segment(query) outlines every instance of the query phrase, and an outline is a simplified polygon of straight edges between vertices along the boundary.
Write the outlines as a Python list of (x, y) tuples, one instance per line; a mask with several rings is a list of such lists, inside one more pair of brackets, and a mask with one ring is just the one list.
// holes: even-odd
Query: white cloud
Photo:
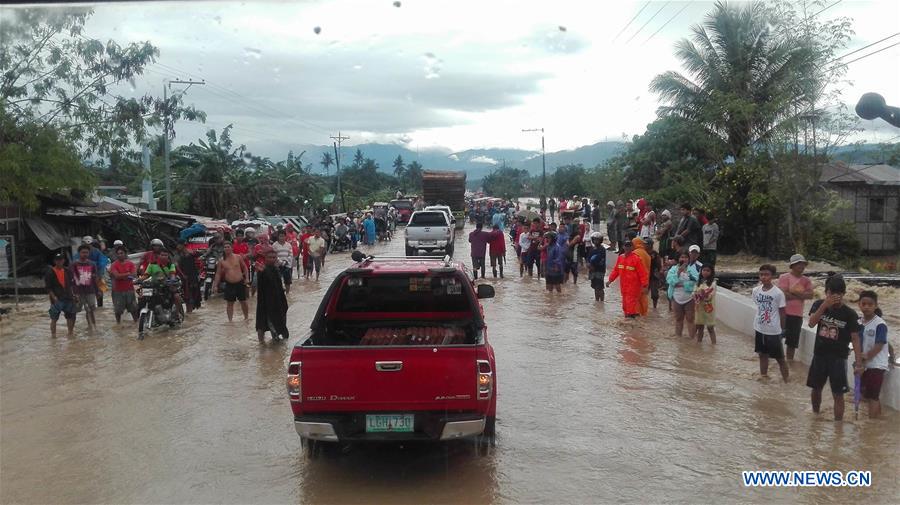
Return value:
[[(714, 1), (653, 2), (619, 37), (615, 37), (646, 2), (640, 0), (605, 2), (526, 0), (450, 0), (404, 1), (398, 9), (388, 0), (323, 0), (306, 2), (223, 2), (159, 3), (96, 4), (85, 34), (121, 42), (149, 40), (160, 48), (159, 65), (153, 65), (136, 86), (135, 93), (161, 92), (163, 78), (205, 78), (210, 85), (190, 89), (187, 101), (208, 112), (211, 125), (235, 124), (235, 137), (254, 151), (275, 157), (284, 155), (270, 150), (293, 144), (330, 144), (329, 135), (342, 131), (357, 139), (388, 139), (422, 147), (439, 146), (458, 151), (478, 147), (512, 147), (540, 150), (540, 137), (520, 129), (544, 127), (548, 152), (638, 134), (654, 119), (659, 97), (647, 91), (650, 80), (662, 71), (681, 69), (672, 49), (676, 40), (690, 36), (690, 26), (703, 21)], [(881, 92), (890, 104), (900, 104), (900, 68), (897, 64), (900, 46), (849, 65), (844, 100), (851, 105), (866, 91)], [(900, 29), (900, 3), (895, 0), (843, 1), (821, 15), (853, 17), (856, 33), (846, 51), (850, 52)], [(204, 127), (179, 123), (177, 143), (197, 138)], [(662, 7), (660, 14), (645, 26), (647, 19)]]
[(490, 157), (484, 155), (481, 155), (470, 158), (470, 162), (478, 163), (482, 163), (486, 164), (495, 165), (499, 163), (498, 161)]

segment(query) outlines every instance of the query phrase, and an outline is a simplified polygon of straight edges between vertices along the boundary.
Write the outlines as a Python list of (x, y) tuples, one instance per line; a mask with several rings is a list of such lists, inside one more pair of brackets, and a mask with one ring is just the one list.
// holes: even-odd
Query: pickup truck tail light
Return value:
[(286, 381), (287, 389), (291, 402), (301, 402), (302, 400), (301, 362), (296, 361), (289, 363), (288, 373)]
[(493, 386), (493, 375), (491, 366), (489, 361), (485, 360), (476, 360), (477, 374), (477, 396), (478, 400), (487, 400), (491, 398)]

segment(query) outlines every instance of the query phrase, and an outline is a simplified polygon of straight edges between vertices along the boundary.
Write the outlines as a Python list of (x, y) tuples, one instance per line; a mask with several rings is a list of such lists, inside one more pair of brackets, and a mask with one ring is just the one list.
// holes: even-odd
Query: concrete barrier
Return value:
[[(756, 306), (749, 297), (741, 295), (720, 286), (717, 290), (716, 303), (716, 315), (718, 321), (749, 336), (754, 336), (753, 323), (756, 312)], [(892, 368), (887, 371), (882, 388), (880, 397), (882, 404), (896, 410), (900, 410), (900, 369)], [(800, 342), (795, 357), (804, 363), (809, 364), (812, 359), (815, 340), (815, 331), (807, 326), (807, 318), (804, 318), (804, 323), (801, 331)], [(852, 352), (851, 357), (848, 361), (848, 376), (851, 387), (854, 383), (852, 368)], [(807, 310), (811, 304), (807, 303)], [(801, 380), (805, 381), (805, 376)]]

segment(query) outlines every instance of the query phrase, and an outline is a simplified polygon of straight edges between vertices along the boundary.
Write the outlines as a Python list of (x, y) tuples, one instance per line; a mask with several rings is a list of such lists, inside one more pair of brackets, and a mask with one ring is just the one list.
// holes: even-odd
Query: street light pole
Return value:
[(542, 135), (542, 192), (545, 199), (547, 195), (546, 184), (546, 166), (545, 143), (544, 128), (534, 128), (532, 129), (522, 129), (522, 132), (533, 132), (540, 131)]
[(341, 203), (341, 207), (344, 213), (347, 212), (341, 181), (340, 151), (342, 141), (350, 139), (346, 136), (342, 136), (341, 132), (339, 131), (337, 136), (330, 136), (330, 138), (334, 140), (335, 159), (337, 172), (337, 192), (340, 198)]
[(188, 88), (193, 85), (205, 85), (204, 81), (182, 80), (173, 80), (163, 79), (165, 109), (164, 110), (164, 157), (166, 184), (166, 211), (172, 212), (172, 200), (170, 154), (169, 131), (171, 127), (170, 114), (171, 112), (167, 94), (167, 89), (173, 84), (186, 84), (187, 86), (181, 93), (186, 92)]

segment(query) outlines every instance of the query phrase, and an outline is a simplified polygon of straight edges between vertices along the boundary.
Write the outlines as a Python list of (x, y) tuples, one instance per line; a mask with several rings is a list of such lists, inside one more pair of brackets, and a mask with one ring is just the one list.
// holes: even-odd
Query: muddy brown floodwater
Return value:
[[(75, 338), (50, 340), (45, 303), (34, 301), (0, 327), (0, 503), (489, 503), (708, 502), (896, 503), (900, 501), (899, 414), (889, 410), (881, 420), (853, 419), (852, 408), (843, 424), (831, 421), (831, 400), (826, 398), (822, 416), (811, 414), (803, 364), (793, 363), (791, 383), (760, 382), (751, 338), (721, 327), (718, 346), (675, 339), (665, 305), (633, 326), (622, 323), (616, 284), (605, 305), (594, 302), (586, 278), (557, 295), (546, 293), (539, 279), (520, 278), (513, 267), (506, 279), (493, 281), (497, 298), (485, 301), (485, 312), (498, 363), (498, 444), (493, 454), (478, 458), (469, 444), (351, 447), (347, 453), (311, 461), (303, 457), (283, 384), (290, 348), (303, 334), (331, 278), (349, 263), (348, 254), (329, 255), (321, 282), (295, 281), (289, 313), (290, 344), (257, 344), (252, 323), (226, 323), (222, 299), (213, 299), (177, 330), (156, 332), (138, 342), (132, 324), (114, 325), (110, 306), (98, 310), (99, 331), (89, 335), (79, 319)], [(741, 470), (872, 470), (871, 488), (744, 488)], [(373, 253), (402, 253), (402, 230), (394, 243), (372, 247)], [(457, 254), (468, 261), (466, 235), (457, 236)]]

